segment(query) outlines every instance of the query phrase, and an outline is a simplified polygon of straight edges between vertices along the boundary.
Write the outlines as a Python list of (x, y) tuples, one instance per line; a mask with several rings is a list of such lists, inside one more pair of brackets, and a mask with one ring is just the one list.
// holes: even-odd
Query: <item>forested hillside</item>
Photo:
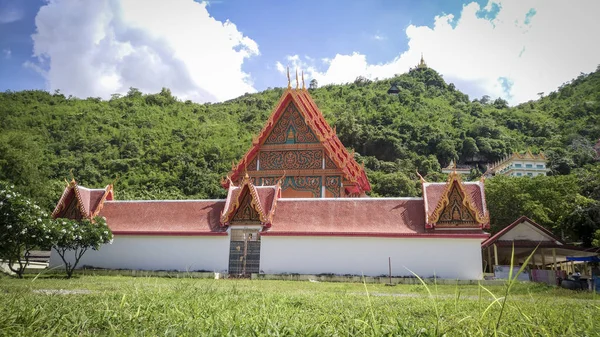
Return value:
[[(545, 151), (553, 177), (503, 179), (498, 177), (487, 181), (486, 186), (494, 229), (504, 226), (522, 214), (531, 216), (547, 227), (560, 230), (571, 239), (581, 241), (600, 227), (600, 168), (594, 160), (593, 144), (600, 136), (600, 72), (580, 76), (538, 100), (510, 108), (505, 100), (485, 97), (472, 100), (447, 82), (434, 69), (416, 69), (391, 79), (376, 81), (359, 78), (353, 83), (310, 88), (310, 92), (327, 119), (335, 127), (342, 143), (356, 151), (357, 160), (364, 162), (373, 188), (371, 196), (415, 196), (420, 194), (416, 170), (428, 180), (439, 181), (446, 178), (439, 171), (453, 159), (477, 166), (470, 178), (477, 178), (486, 168), (486, 163), (495, 161), (514, 151)], [(226, 196), (219, 182), (249, 147), (253, 136), (259, 132), (283, 92), (280, 87), (217, 104), (200, 104), (179, 101), (167, 88), (156, 94), (143, 94), (133, 87), (125, 96), (115, 95), (110, 99), (66, 97), (59, 92), (29, 91), (0, 93), (0, 179), (14, 183), (21, 191), (49, 209), (56, 203), (64, 186), (64, 179), (73, 176), (84, 186), (101, 187), (114, 181), (118, 199), (149, 199), (218, 198)], [(393, 82), (400, 90), (398, 95), (386, 94)], [(590, 229), (585, 233), (575, 233), (585, 222)]]

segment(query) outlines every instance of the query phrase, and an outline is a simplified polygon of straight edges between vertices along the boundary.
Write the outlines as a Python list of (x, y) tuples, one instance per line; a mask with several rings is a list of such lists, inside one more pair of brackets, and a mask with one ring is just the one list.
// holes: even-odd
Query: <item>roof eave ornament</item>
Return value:
[(289, 71), (289, 65), (287, 68), (287, 77), (288, 83), (287, 88), (290, 89), (291, 89), (291, 81)]

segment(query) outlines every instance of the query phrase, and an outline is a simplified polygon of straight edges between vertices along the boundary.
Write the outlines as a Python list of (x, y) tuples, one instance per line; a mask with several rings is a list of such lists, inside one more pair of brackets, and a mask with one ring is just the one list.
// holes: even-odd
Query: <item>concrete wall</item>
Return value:
[[(104, 245), (98, 251), (88, 250), (78, 264), (78, 268), (85, 265), (99, 268), (116, 269), (169, 270), (190, 271), (201, 270), (223, 272), (228, 268), (229, 236), (131, 236), (115, 235), (112, 245)], [(49, 263), (51, 267), (64, 265), (60, 257), (53, 249)], [(72, 260), (73, 254), (67, 254)]]
[(481, 239), (381, 238), (357, 237), (284, 237), (262, 236), (260, 270), (267, 274), (291, 273), (308, 274), (317, 274), (326, 273), (376, 276), (388, 274), (388, 257), (392, 257), (392, 276), (408, 276), (412, 275), (408, 268), (421, 277), (430, 277), (435, 275), (440, 278), (463, 279), (482, 279)]

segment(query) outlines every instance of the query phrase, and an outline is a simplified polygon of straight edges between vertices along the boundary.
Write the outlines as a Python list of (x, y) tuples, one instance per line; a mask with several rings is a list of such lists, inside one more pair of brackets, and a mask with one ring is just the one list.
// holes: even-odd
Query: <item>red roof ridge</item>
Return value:
[(357, 197), (355, 198), (282, 198), (279, 202), (304, 202), (302, 201), (311, 202), (345, 202), (368, 201), (421, 201), (424, 199), (421, 197)]
[(165, 200), (106, 200), (106, 203), (157, 203), (168, 202), (166, 203), (173, 202), (224, 202), (227, 200), (225, 199), (171, 199), (167, 199)]
[(492, 244), (498, 240), (498, 238), (505, 234), (513, 228), (522, 223), (527, 222), (533, 226), (539, 229), (543, 232), (562, 245), (567, 245), (564, 241), (556, 236), (550, 231), (544, 227), (535, 222), (526, 216), (523, 215), (509, 225), (505, 227), (497, 233), (495, 234), (487, 240), (482, 243), (482, 249)]

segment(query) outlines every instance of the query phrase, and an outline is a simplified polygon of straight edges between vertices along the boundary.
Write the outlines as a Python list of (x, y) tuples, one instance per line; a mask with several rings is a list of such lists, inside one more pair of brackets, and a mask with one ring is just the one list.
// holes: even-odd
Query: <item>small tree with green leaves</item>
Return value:
[(69, 219), (56, 219), (53, 228), (53, 248), (60, 256), (65, 266), (65, 270), (67, 274), (67, 278), (71, 278), (74, 271), (82, 257), (89, 249), (98, 250), (104, 244), (111, 244), (113, 236), (111, 231), (106, 223), (106, 219), (102, 217), (96, 217), (92, 220), (88, 219), (75, 220)]
[(28, 198), (15, 191), (13, 186), (0, 181), (0, 259), (6, 261), (10, 270), (17, 274), (18, 278), (22, 278), (26, 267), (29, 263), (29, 257), (32, 250), (50, 246), (51, 240), (51, 235), (50, 220), (47, 213), (45, 212)]

